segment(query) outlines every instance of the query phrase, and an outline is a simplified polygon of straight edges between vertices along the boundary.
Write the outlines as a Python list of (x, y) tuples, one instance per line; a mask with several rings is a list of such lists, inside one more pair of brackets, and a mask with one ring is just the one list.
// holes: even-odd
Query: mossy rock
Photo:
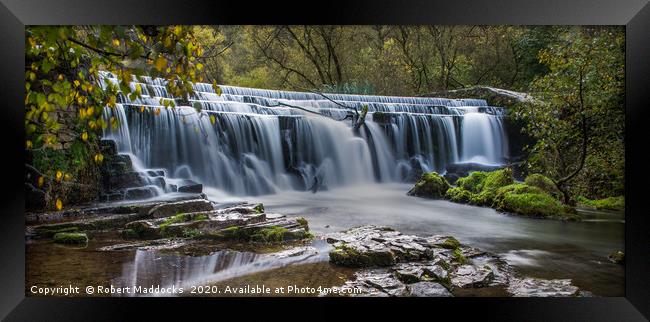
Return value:
[(458, 203), (469, 203), (475, 194), (461, 187), (455, 187), (447, 190), (446, 195), (445, 193), (445, 198)]
[(55, 243), (68, 244), (87, 244), (88, 240), (88, 236), (84, 233), (70, 232), (61, 232), (59, 233), (58, 233), (53, 236), (53, 240)]
[(329, 253), (330, 262), (339, 266), (363, 268), (364, 267), (386, 267), (394, 265), (396, 263), (396, 259), (393, 253), (387, 250), (367, 251), (360, 252), (354, 248), (344, 244), (338, 246)]
[(559, 200), (561, 200), (563, 196), (562, 192), (560, 191), (550, 178), (540, 174), (531, 174), (525, 178), (525, 183), (529, 186), (536, 187), (548, 194)]
[(283, 227), (275, 226), (260, 228), (245, 228), (247, 227), (232, 226), (221, 230), (215, 233), (202, 235), (206, 238), (221, 240), (233, 240), (271, 244), (274, 244), (297, 240), (309, 239), (313, 238), (313, 234), (303, 229), (290, 230)]
[(483, 187), (483, 183), (488, 175), (488, 172), (478, 171), (473, 171), (467, 177), (460, 178), (456, 181), (456, 185), (461, 188), (470, 192), (475, 193), (480, 193)]
[(584, 207), (593, 208), (599, 210), (606, 210), (621, 211), (625, 209), (625, 200), (624, 196), (610, 197), (598, 200), (591, 200), (580, 195), (577, 199), (578, 204)]
[(429, 173), (424, 173), (412, 189), (408, 193), (408, 195), (436, 199), (444, 198), (446, 193), (450, 186), (446, 179), (435, 172), (431, 172)]
[(483, 182), (482, 189), (481, 191), (490, 190), (494, 190), (514, 183), (513, 173), (511, 168), (506, 168), (494, 171), (488, 173), (488, 174)]
[(460, 246), (460, 242), (456, 239), (453, 237), (448, 237), (441, 243), (435, 245), (446, 249), (455, 249), (459, 247)]
[(567, 214), (563, 205), (557, 200), (548, 194), (538, 193), (523, 193), (519, 194), (511, 193), (506, 193), (496, 207), (500, 210), (535, 217), (541, 217), (545, 218), (550, 217), (566, 217)]

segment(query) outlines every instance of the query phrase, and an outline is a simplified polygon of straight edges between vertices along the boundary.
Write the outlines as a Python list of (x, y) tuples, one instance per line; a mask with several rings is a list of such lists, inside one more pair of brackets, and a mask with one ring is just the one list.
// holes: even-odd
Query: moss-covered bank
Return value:
[(409, 192), (410, 195), (432, 198), (444, 198), (454, 202), (490, 207), (505, 212), (539, 218), (550, 218), (566, 220), (580, 220), (574, 209), (561, 203), (562, 195), (550, 179), (539, 174), (529, 175), (523, 183), (514, 181), (512, 169), (506, 168), (490, 172), (475, 171), (466, 176), (457, 180), (455, 187), (451, 187), (444, 178), (434, 172), (423, 174), (421, 178)]

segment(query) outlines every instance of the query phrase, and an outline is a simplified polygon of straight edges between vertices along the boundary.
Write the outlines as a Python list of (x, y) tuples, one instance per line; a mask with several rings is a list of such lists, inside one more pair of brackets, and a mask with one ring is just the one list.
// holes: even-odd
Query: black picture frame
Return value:
[[(470, 0), (425, 1), (421, 0), (340, 2), (336, 1), (286, 4), (275, 2), (262, 2), (190, 0), (130, 0), (93, 1), (73, 0), (0, 0), (0, 93), (2, 124), (0, 131), (3, 187), (0, 217), (0, 318), (14, 321), (67, 320), (128, 320), (136, 317), (138, 312), (148, 317), (156, 313), (170, 317), (177, 315), (186, 318), (202, 309), (207, 309), (218, 316), (221, 309), (232, 310), (233, 305), (242, 306), (242, 314), (260, 314), (269, 318), (289, 314), (304, 318), (314, 314), (339, 318), (393, 311), (400, 313), (430, 314), (441, 318), (449, 313), (491, 320), (643, 321), (650, 318), (650, 218), (643, 204), (649, 178), (644, 157), (648, 135), (643, 125), (650, 116), (646, 95), (650, 92), (650, 7), (647, 0), (604, 1), (570, 0), (522, 1), (512, 0), (490, 1)], [(291, 299), (170, 299), (50, 298), (25, 297), (25, 256), (23, 175), (24, 159), (24, 25), (61, 25), (98, 24), (408, 24), (622, 25), (626, 25), (626, 151), (625, 298), (523, 298), (381, 299)], [(318, 311), (297, 314), (293, 309), (313, 304)], [(394, 309), (396, 303), (407, 307)], [(174, 307), (178, 303), (184, 304), (184, 308)]]

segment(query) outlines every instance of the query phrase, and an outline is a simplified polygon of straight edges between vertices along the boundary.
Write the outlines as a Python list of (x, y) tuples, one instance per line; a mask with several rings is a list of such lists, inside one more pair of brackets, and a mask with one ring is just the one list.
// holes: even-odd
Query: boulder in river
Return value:
[(441, 176), (435, 172), (430, 172), (428, 173), (424, 173), (416, 183), (414, 187), (408, 192), (408, 195), (428, 198), (437, 199), (443, 198), (450, 187), (449, 183)]

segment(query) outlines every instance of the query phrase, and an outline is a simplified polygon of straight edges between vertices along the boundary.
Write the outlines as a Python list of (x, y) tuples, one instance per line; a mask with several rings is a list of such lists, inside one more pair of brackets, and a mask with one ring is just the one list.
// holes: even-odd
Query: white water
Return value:
[[(167, 110), (159, 104), (160, 97), (173, 98), (166, 92), (163, 80), (146, 78), (142, 84), (143, 97), (132, 102), (121, 94), (115, 108), (105, 108), (106, 117), (116, 117), (121, 125), (116, 129), (106, 129), (105, 136), (117, 140), (119, 151), (133, 155), (139, 164), (138, 169), (164, 169), (168, 177), (193, 180), (226, 193), (239, 196), (268, 194), (289, 190), (322, 190), (380, 182), (414, 181), (421, 171), (437, 171), (443, 174), (448, 164), (468, 161), (490, 164), (502, 164), (508, 156), (507, 143), (502, 122), (503, 109), (486, 106), (485, 101), (473, 99), (458, 100), (435, 98), (325, 94), (338, 105), (318, 94), (221, 86), (223, 94), (217, 97), (210, 84), (194, 84), (195, 93), (189, 105), (199, 104), (203, 112), (197, 113), (194, 107), (182, 106)], [(350, 119), (342, 120), (355, 109), (360, 109), (367, 104), (369, 111), (365, 126), (355, 133)], [(316, 115), (285, 106), (279, 103), (302, 107), (323, 115)], [(109, 74), (104, 74), (105, 80), (116, 82)], [(210, 115), (215, 117), (215, 125), (210, 120)]]

